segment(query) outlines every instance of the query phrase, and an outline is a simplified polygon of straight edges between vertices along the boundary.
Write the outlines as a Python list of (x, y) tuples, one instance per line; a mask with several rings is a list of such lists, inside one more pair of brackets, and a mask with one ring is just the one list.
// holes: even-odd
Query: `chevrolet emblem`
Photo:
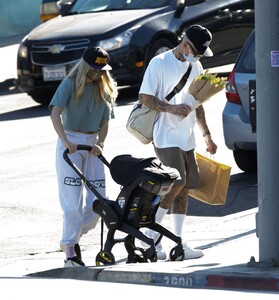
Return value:
[(62, 52), (65, 48), (66, 47), (60, 44), (55, 44), (53, 45), (50, 47), (49, 46), (48, 52), (51, 52), (53, 54), (57, 54)]

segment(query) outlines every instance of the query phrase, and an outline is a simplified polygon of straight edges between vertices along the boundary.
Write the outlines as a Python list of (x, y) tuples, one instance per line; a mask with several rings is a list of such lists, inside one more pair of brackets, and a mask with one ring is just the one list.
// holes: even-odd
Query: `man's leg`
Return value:
[[(161, 224), (162, 221), (165, 216), (171, 208), (172, 207), (173, 199), (175, 199), (183, 186), (179, 185), (177, 186), (173, 186), (170, 192), (162, 197), (155, 218), (156, 223), (157, 223)], [(158, 258), (160, 260), (164, 260), (167, 258), (166, 253), (162, 248), (162, 244), (160, 242), (156, 247)], [(144, 233), (148, 236), (154, 239), (155, 243), (156, 242), (160, 235), (160, 233), (150, 229), (149, 229)]]
[[(182, 237), (183, 233), (183, 227), (188, 207), (188, 197), (189, 189), (184, 186), (180, 191), (177, 196), (174, 200), (172, 204), (171, 211), (171, 216), (172, 232), (176, 235)], [(204, 255), (202, 251), (201, 250), (193, 249), (184, 241), (183, 244), (184, 251), (185, 255), (185, 259), (189, 259), (198, 258), (202, 257)]]

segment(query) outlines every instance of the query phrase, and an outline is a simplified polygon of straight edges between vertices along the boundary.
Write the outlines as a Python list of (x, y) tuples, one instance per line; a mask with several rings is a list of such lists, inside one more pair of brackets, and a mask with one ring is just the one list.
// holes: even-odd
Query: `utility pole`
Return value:
[(255, 0), (255, 10), (256, 46), (255, 50), (256, 60), (256, 73), (257, 125), (258, 169), (258, 201), (257, 228), (257, 234), (259, 238), (259, 263), (265, 266), (279, 266), (279, 0)]

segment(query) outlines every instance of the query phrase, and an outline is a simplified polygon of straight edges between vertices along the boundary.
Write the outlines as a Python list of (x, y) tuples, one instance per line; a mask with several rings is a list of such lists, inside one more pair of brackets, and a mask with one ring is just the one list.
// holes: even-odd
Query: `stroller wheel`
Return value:
[(150, 262), (157, 262), (158, 259), (157, 254), (155, 247), (156, 246), (151, 246), (151, 247), (144, 251), (144, 256), (147, 262), (149, 261)]
[(144, 249), (142, 248), (135, 247), (133, 250), (133, 252), (131, 252), (128, 254), (128, 258), (126, 263), (140, 263), (147, 262), (146, 258), (145, 257)]
[(128, 258), (126, 262), (127, 264), (132, 263), (141, 263), (146, 262), (145, 258), (139, 255), (135, 254), (131, 254), (127, 256), (129, 257)]
[(114, 255), (110, 252), (108, 252), (102, 251), (98, 253), (96, 257), (96, 266), (107, 265), (111, 265), (115, 264), (115, 260)]
[(170, 260), (173, 261), (183, 261), (185, 257), (185, 255), (184, 250), (182, 244), (178, 244), (178, 245), (171, 249), (170, 254)]

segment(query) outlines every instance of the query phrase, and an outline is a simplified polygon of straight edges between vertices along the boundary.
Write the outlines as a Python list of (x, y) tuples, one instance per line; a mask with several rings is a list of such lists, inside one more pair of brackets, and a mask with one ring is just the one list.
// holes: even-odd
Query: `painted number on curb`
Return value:
[(174, 286), (185, 287), (193, 287), (193, 279), (191, 277), (179, 276), (164, 276), (164, 281), (166, 285)]

